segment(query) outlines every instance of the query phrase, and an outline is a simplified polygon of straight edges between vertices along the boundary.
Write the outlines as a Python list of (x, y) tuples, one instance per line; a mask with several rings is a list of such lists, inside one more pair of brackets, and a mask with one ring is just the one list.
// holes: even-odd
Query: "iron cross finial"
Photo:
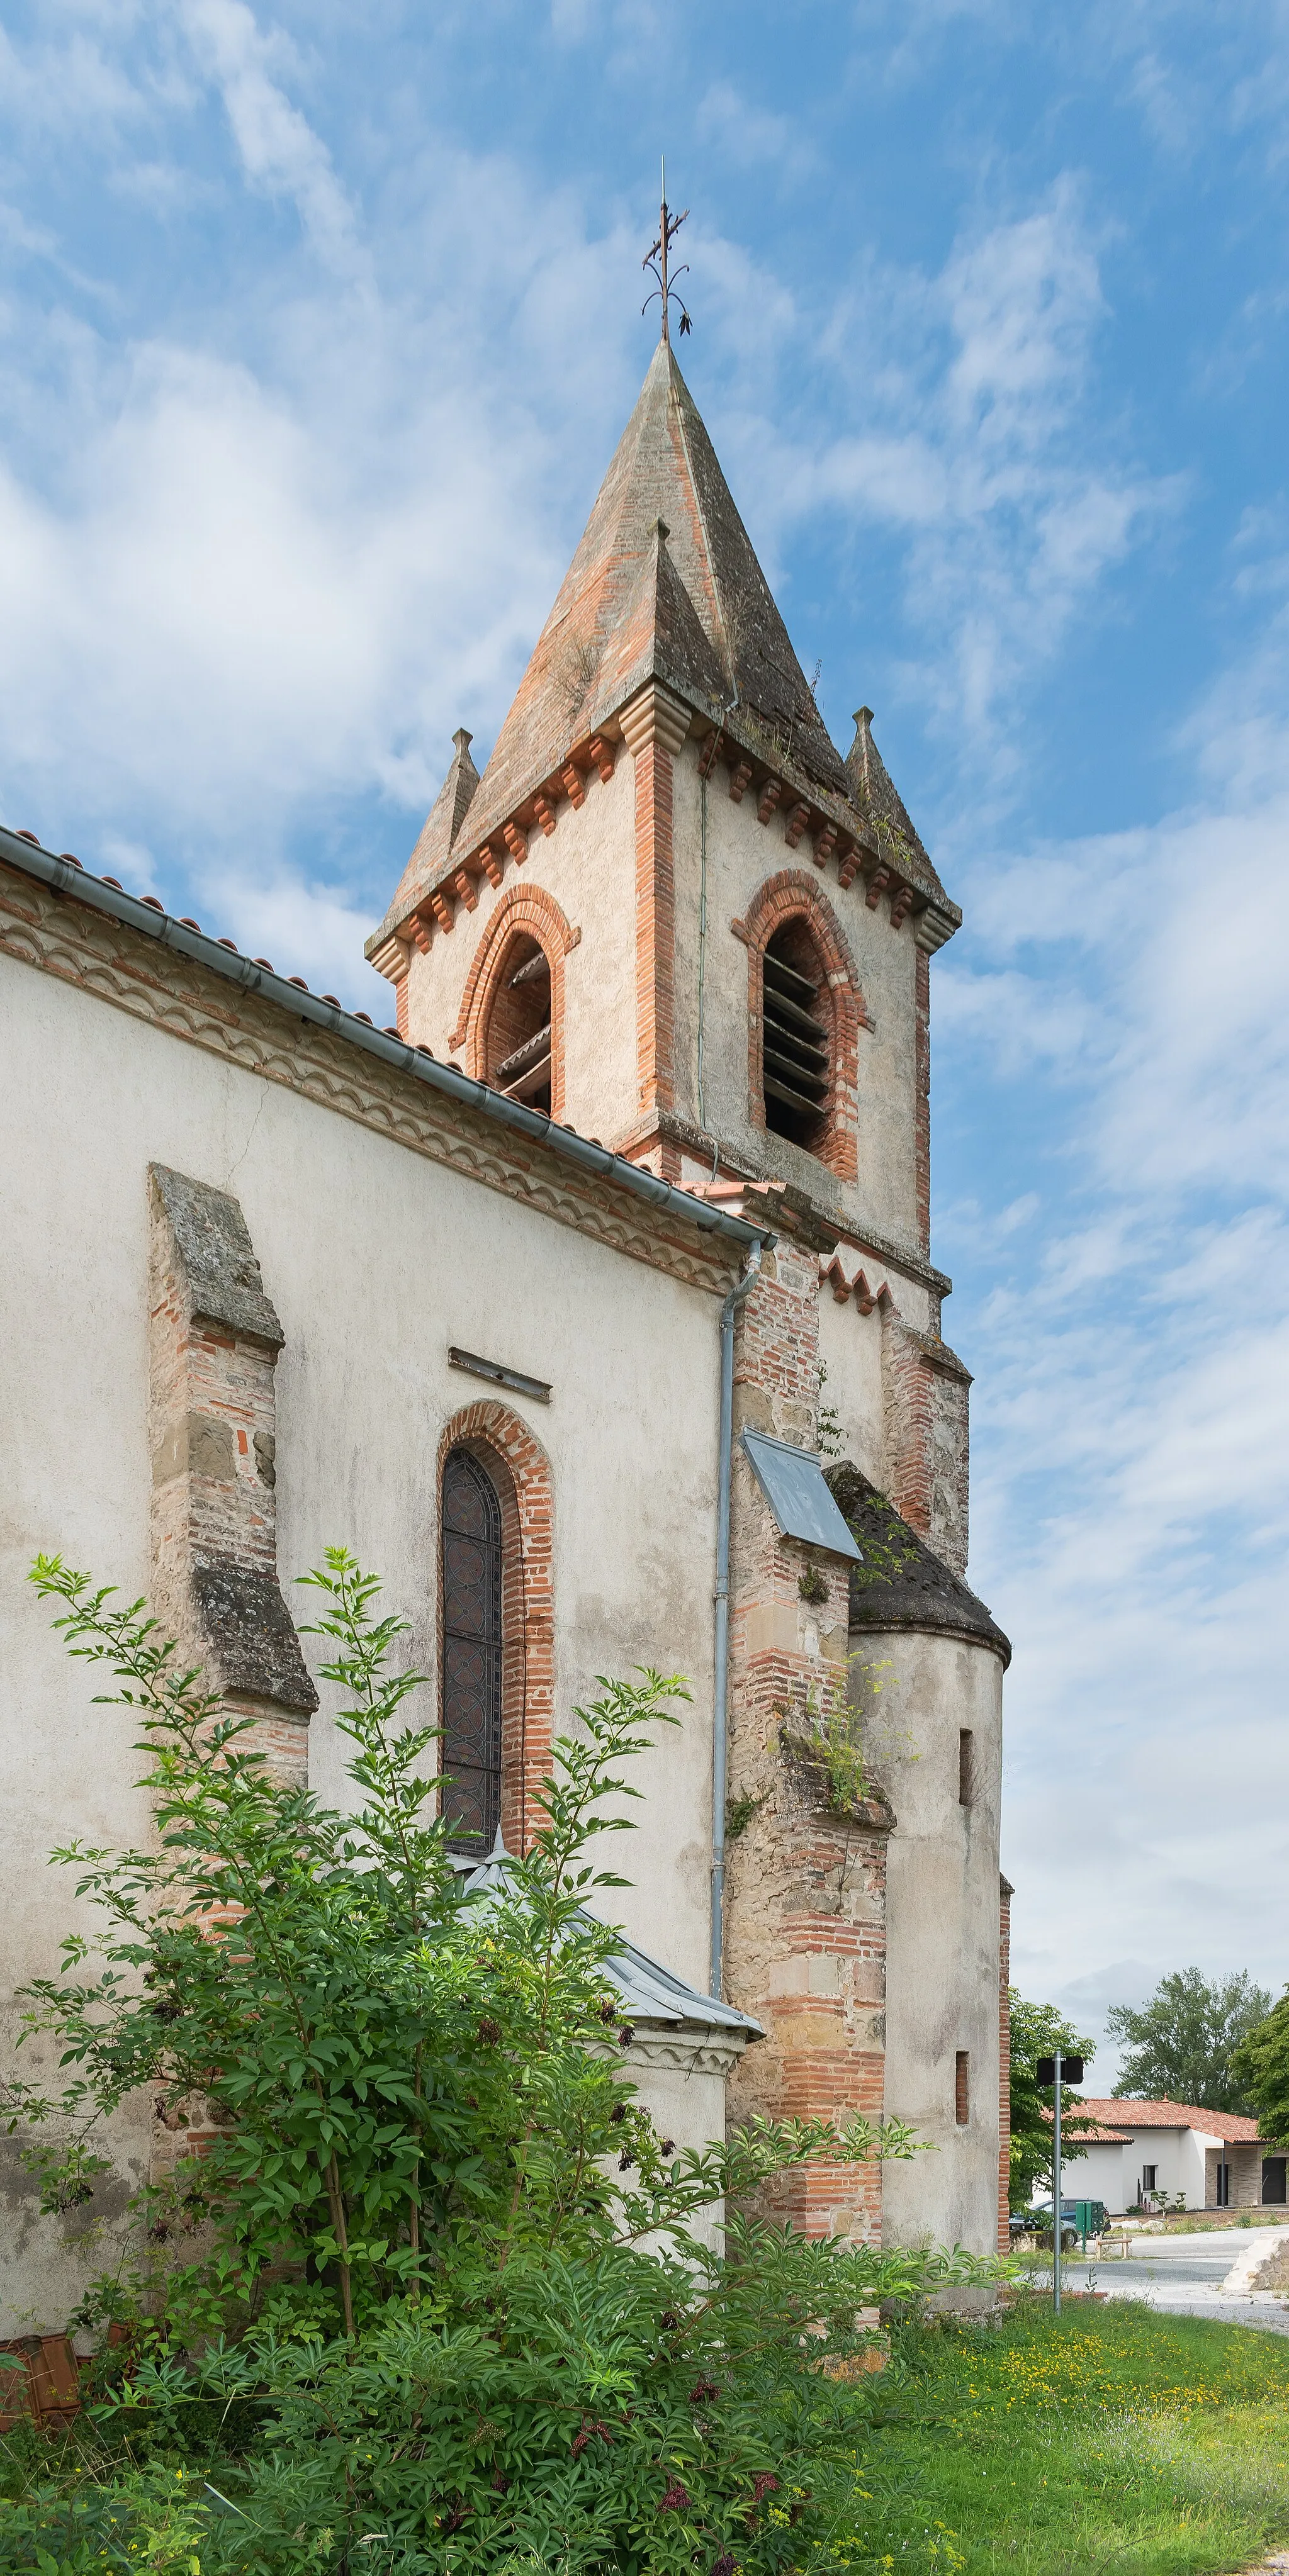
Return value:
[[(653, 274), (657, 282), (642, 306), (642, 314), (656, 297), (661, 303), (661, 342), (670, 346), (669, 307), (673, 295), (679, 306), (681, 336), (692, 330), (691, 318), (679, 294), (669, 268), (669, 256), (671, 244), (688, 214), (688, 208), (675, 217), (670, 215), (666, 196), (665, 158), (662, 163), (662, 185), (659, 235), (641, 265)], [(675, 271), (675, 279), (689, 271), (686, 263)]]

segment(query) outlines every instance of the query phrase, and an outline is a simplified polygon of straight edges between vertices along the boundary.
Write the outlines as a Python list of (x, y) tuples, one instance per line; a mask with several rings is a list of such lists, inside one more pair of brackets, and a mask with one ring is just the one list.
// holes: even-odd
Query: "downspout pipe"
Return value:
[(729, 1584), (733, 1429), (733, 1365), (736, 1316), (755, 1284), (766, 1244), (759, 1240), (749, 1248), (745, 1271), (726, 1296), (720, 1317), (719, 1469), (714, 1650), (713, 1810), (710, 1994), (718, 2000), (723, 1998), (723, 1962), (726, 1818), (728, 1775)]

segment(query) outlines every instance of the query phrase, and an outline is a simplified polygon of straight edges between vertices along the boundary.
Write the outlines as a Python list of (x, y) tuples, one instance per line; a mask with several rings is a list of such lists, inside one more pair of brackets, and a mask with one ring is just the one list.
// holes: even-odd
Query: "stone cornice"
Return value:
[(44, 867), (69, 880), (64, 887), (27, 872), (20, 837), (0, 835), (0, 950), (169, 1035), (192, 1044), (681, 1280), (715, 1294), (723, 1294), (744, 1248), (765, 1229), (729, 1222), (712, 1231), (713, 1212), (533, 1114), (500, 1123), (480, 1086), (376, 1031), (236, 957), (206, 961), (216, 943), (160, 914), (146, 932), (127, 917), (141, 907), (40, 851)]

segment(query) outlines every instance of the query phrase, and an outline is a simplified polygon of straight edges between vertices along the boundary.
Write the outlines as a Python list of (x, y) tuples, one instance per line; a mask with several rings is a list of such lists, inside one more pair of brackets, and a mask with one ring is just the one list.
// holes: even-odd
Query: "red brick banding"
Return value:
[(749, 951), (749, 1106), (752, 1125), (766, 1129), (762, 1053), (762, 1031), (765, 951), (773, 935), (792, 919), (804, 920), (824, 968), (825, 979), (817, 1001), (828, 1021), (832, 1093), (825, 1134), (808, 1149), (843, 1181), (857, 1178), (858, 1076), (858, 1035), (869, 1019), (854, 962), (844, 931), (818, 881), (799, 869), (788, 869), (764, 881), (743, 919), (731, 925)]
[(657, 734), (636, 752), (634, 766), (636, 879), (636, 999), (639, 1106), (642, 1111), (675, 1107), (674, 1042), (674, 950), (675, 928), (674, 853), (674, 774), (672, 753)]
[(915, 988), (915, 1178), (919, 1249), (929, 1258), (930, 1232), (930, 1027), (929, 952), (920, 945), (915, 948), (916, 973)]
[[(462, 1409), (446, 1424), (439, 1442), (435, 1491), (441, 1494), (443, 1468), (450, 1449), (461, 1446), (470, 1450), (487, 1472), (500, 1502), (502, 1525), (502, 1757), (501, 1826), (508, 1850), (523, 1854), (538, 1818), (531, 1801), (549, 1770), (554, 1722), (553, 1480), (547, 1454), (525, 1422), (499, 1400), (480, 1400)], [(438, 1546), (438, 1668), (442, 1673), (442, 1551)]]

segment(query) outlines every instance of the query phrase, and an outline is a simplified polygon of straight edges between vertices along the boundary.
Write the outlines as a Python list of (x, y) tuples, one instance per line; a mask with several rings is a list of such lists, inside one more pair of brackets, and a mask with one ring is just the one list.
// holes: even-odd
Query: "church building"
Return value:
[[(1006, 1883), (998, 1876), (1003, 1634), (967, 1585), (969, 1373), (941, 1336), (946, 1279), (929, 1247), (929, 963), (961, 921), (880, 758), (864, 706), (845, 757), (830, 741), (688, 388), (664, 338), (483, 772), (466, 731), (367, 956), (393, 989), (387, 1028), (39, 841), (0, 829), (5, 1503), (0, 1525), (5, 2030), (23, 1979), (50, 1972), (73, 1913), (70, 1873), (43, 1865), (55, 1843), (128, 1844), (149, 1831), (126, 1710), (97, 1705), (24, 1578), (40, 1548), (150, 1601), (289, 1775), (340, 1801), (344, 1758), (292, 1581), (338, 1542), (380, 1573), (439, 1703), (444, 1804), (461, 1857), (522, 1846), (551, 1743), (603, 1672), (683, 1671), (693, 1700), (643, 1764), (619, 1907), (634, 2078), (672, 2135), (695, 2144), (751, 2111), (907, 2119), (932, 2150), (878, 2169), (816, 2167), (784, 2184), (778, 2210), (809, 2229), (991, 2249), (1006, 2232)], [(0, 2335), (62, 2331), (81, 2268), (5, 2141)], [(97, 2217), (111, 2233), (129, 2185), (174, 2153), (145, 2099), (120, 2123)]]

